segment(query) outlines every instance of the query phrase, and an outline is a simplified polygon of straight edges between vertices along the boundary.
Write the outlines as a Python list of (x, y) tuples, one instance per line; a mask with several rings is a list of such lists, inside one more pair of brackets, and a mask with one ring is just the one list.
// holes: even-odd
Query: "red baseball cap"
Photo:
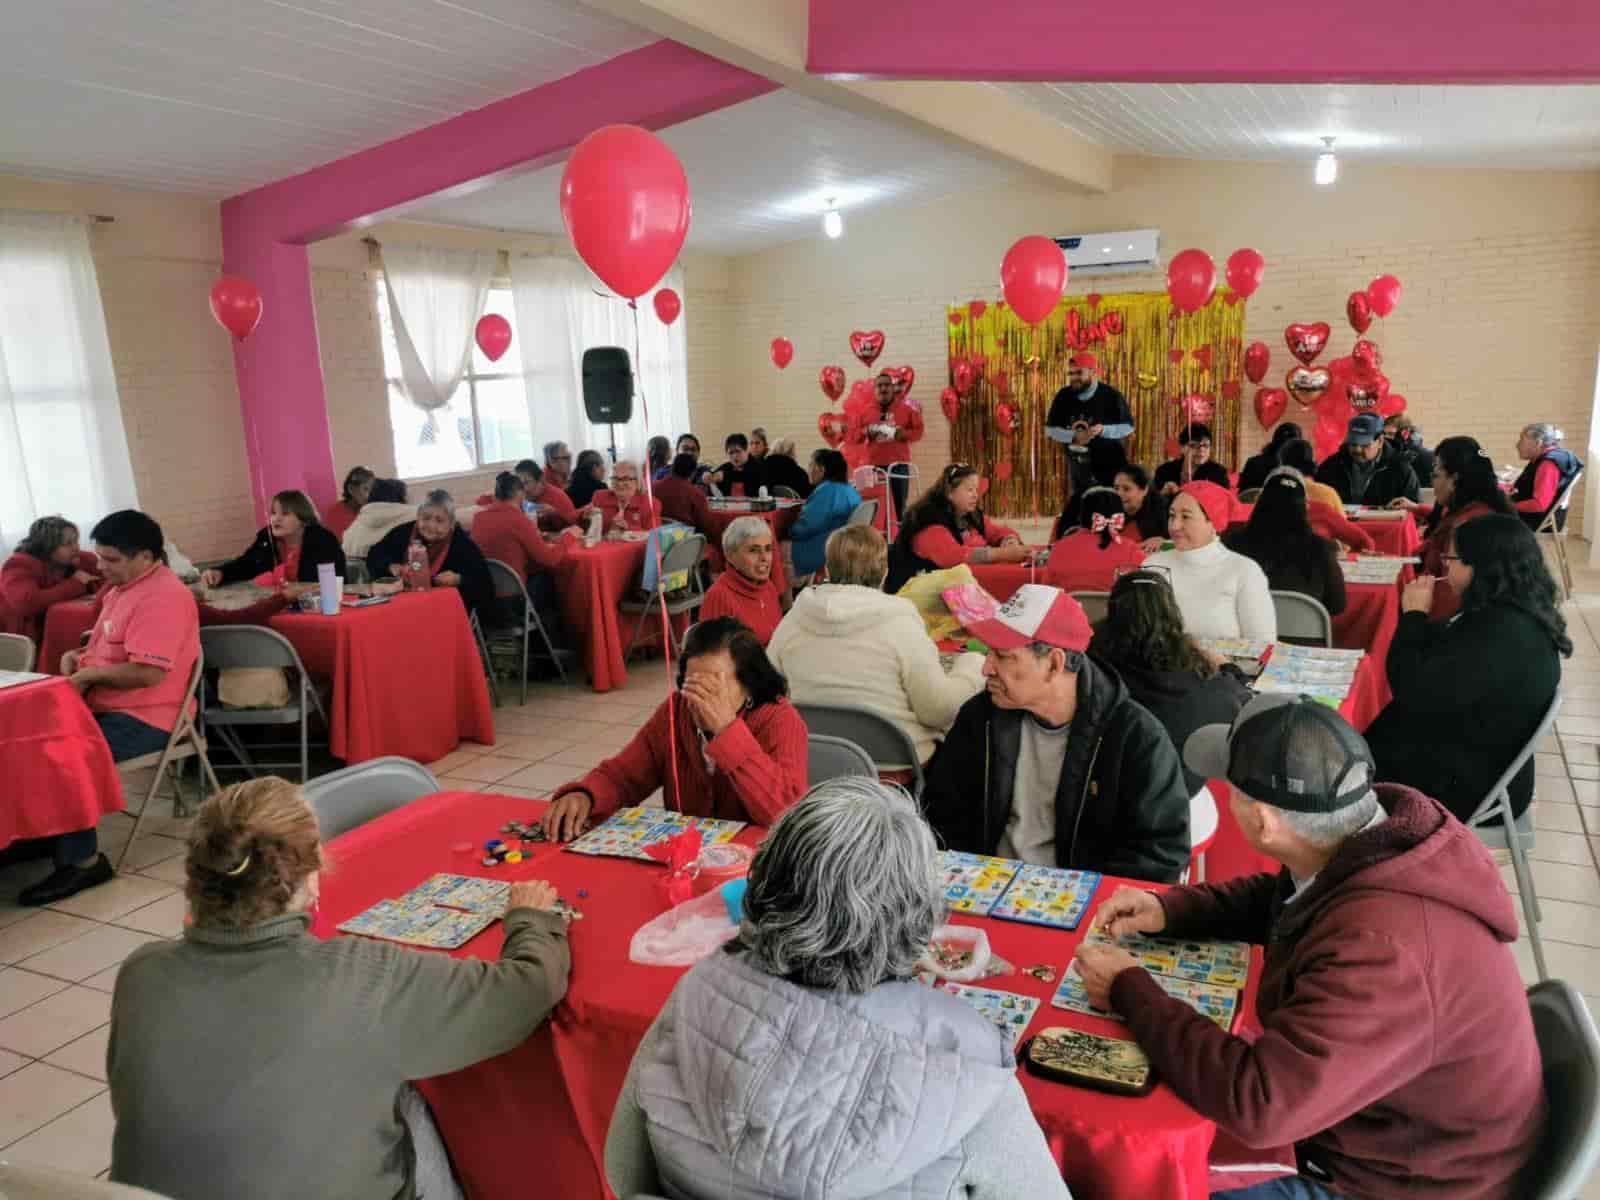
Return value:
[(1078, 601), (1062, 589), (1040, 584), (1029, 584), (1021, 587), (989, 618), (975, 622), (967, 628), (969, 633), (993, 649), (1013, 650), (1038, 642), (1071, 651), (1082, 652), (1088, 648), (1093, 632), (1090, 622)]
[(1098, 370), (1098, 360), (1096, 354), (1085, 352), (1080, 352), (1072, 356), (1069, 360), (1069, 366), (1090, 370)]

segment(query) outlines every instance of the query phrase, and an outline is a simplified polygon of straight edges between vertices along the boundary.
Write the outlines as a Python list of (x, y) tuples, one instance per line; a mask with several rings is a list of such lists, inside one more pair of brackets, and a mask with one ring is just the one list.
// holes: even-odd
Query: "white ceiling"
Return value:
[(49, 178), (104, 182), (226, 196), (299, 172), (565, 75), (653, 41), (652, 36), (561, 0), (0, 0), (0, 170)]
[[(688, 244), (691, 248), (733, 254), (818, 234), (827, 198), (833, 195), (848, 225), (851, 213), (912, 198), (924, 200), (990, 185), (1014, 173), (988, 158), (965, 152), (883, 121), (861, 116), (782, 90), (666, 129), (661, 135), (682, 160), (690, 183), (693, 212)], [(418, 202), (403, 214), (435, 221), (541, 233), (561, 232), (558, 193), (563, 164), (556, 164), (457, 199)]]
[(1337, 135), (1336, 150), (1348, 151), (1350, 162), (1537, 169), (1584, 169), (1600, 166), (1600, 86), (1509, 86), (1037, 84), (994, 84), (1084, 136), (1123, 153), (1206, 159), (1298, 161), (1321, 148), (1321, 136)]

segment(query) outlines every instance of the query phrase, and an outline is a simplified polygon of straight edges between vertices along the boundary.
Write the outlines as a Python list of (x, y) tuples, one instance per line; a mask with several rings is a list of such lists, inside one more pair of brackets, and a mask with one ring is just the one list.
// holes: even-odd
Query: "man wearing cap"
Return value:
[(1333, 488), (1346, 505), (1385, 506), (1400, 496), (1416, 502), (1419, 498), (1419, 482), (1410, 465), (1382, 438), (1383, 420), (1377, 413), (1360, 413), (1349, 421), (1344, 447), (1319, 465), (1314, 480)]
[(1118, 675), (1085, 655), (1093, 632), (1080, 604), (1061, 589), (1031, 583), (1020, 588), (993, 616), (968, 627), (990, 649), (982, 671), (987, 688), (962, 706), (953, 725), (926, 769), (923, 802), (929, 821), (952, 849), (1019, 859), (1032, 864), (1084, 869), (1157, 882), (1175, 882), (1190, 859), (1189, 797), (1176, 750), (1158, 720), (1132, 699)]
[[(1127, 461), (1122, 441), (1133, 434), (1134, 426), (1131, 411), (1125, 397), (1113, 387), (1097, 378), (1098, 360), (1093, 353), (1078, 352), (1069, 359), (1068, 382), (1054, 397), (1046, 421), (1046, 435), (1067, 446), (1069, 467), (1073, 470), (1075, 495), (1085, 489), (1076, 486), (1088, 473), (1098, 485), (1113, 486), (1117, 472)], [(1086, 462), (1088, 470), (1083, 472), (1080, 465)]]
[(1546, 1113), (1540, 1057), (1511, 945), (1519, 934), (1516, 914), (1498, 871), (1479, 839), (1433, 800), (1407, 787), (1372, 783), (1373, 759), (1364, 741), (1335, 711), (1306, 697), (1263, 694), (1246, 705), (1232, 723), (1201, 728), (1186, 741), (1184, 763), (1201, 776), (1229, 780), (1232, 813), (1250, 846), (1284, 864), (1285, 871), (1164, 892), (1121, 888), (1096, 912), (1095, 927), (1112, 938), (1125, 934), (1244, 940), (1266, 948), (1257, 1009), (1263, 1034), (1252, 1042), (1229, 1034), (1161, 989), (1123, 948), (1102, 944), (1080, 945), (1077, 964), (1093, 1003), (1121, 1014), (1161, 1078), (1192, 1106), (1250, 1148), (1295, 1147), (1300, 1174), (1224, 1195), (1257, 1200), (1384, 1200), (1401, 1195), (1432, 1200), (1500, 1200), (1529, 1194), (1516, 1178), (1538, 1148)]

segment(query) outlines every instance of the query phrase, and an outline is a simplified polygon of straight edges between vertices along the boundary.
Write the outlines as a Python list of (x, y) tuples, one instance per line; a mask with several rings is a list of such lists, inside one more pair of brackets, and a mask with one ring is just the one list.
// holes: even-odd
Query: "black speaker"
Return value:
[(633, 379), (628, 351), (618, 347), (595, 347), (584, 351), (582, 361), (582, 376), (583, 394), (587, 417), (591, 424), (626, 423), (630, 421), (633, 390)]

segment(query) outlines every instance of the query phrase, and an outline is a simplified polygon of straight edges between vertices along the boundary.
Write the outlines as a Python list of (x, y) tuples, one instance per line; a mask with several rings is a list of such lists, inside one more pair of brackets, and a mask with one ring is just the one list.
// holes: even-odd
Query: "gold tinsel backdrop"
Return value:
[[(974, 355), (983, 357), (981, 376), (963, 400), (952, 430), (953, 459), (976, 464), (991, 483), (984, 507), (995, 514), (1015, 516), (1055, 516), (1064, 500), (1065, 448), (1044, 435), (1044, 422), (1056, 392), (1065, 385), (1069, 358), (1080, 349), (1097, 354), (1101, 376), (1128, 399), (1135, 427), (1127, 456), (1151, 468), (1168, 457), (1166, 446), (1184, 424), (1182, 399), (1190, 394), (1213, 397), (1214, 457), (1236, 470), (1241, 414), (1245, 302), (1227, 288), (1219, 288), (1208, 305), (1191, 314), (1178, 313), (1166, 293), (1110, 293), (1065, 297), (1036, 329), (1021, 321), (1008, 305), (978, 301), (947, 309), (950, 385), (955, 385), (957, 363)], [(1007, 436), (998, 427), (995, 409), (1004, 401), (1020, 413), (1021, 427)]]

